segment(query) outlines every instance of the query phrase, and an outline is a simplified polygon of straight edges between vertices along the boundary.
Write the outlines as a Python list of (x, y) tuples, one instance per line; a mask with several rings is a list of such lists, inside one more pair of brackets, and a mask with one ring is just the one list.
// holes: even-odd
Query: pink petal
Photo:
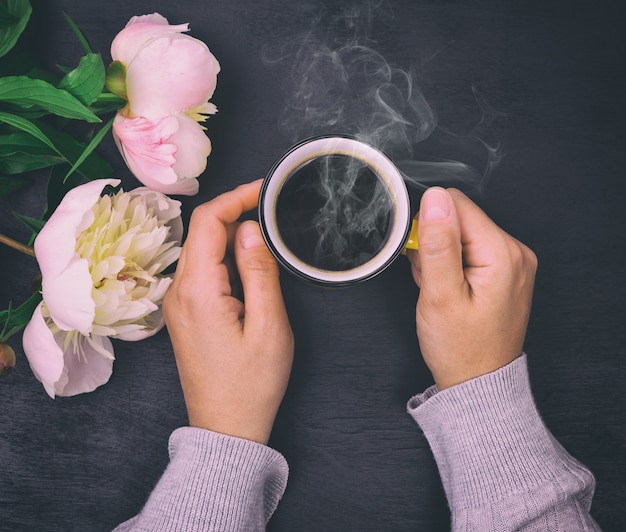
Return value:
[[(92, 298), (91, 293), (93, 286), (93, 281), (89, 269), (89, 262), (85, 259), (81, 259), (76, 255), (66, 266), (60, 274), (54, 277), (42, 277), (42, 293), (52, 319), (60, 329), (67, 331), (76, 330), (84, 334), (90, 334), (95, 314), (95, 303)], [(42, 260), (38, 258), (40, 265)]]
[[(58, 330), (50, 320), (44, 317), (43, 303), (39, 304), (23, 333), (23, 348), (35, 377), (41, 382), (50, 397), (61, 396), (69, 396), (92, 391), (109, 380), (111, 374), (114, 357), (112, 343), (107, 337), (85, 336)], [(74, 341), (66, 341), (68, 334), (73, 334)]]
[(62, 389), (57, 389), (57, 396), (72, 396), (93, 391), (98, 387), (108, 382), (111, 375), (114, 358), (114, 351), (111, 341), (105, 336), (79, 336), (80, 356), (70, 350), (66, 351), (64, 355), (65, 369), (67, 376), (67, 382)]
[(154, 186), (155, 190), (158, 190), (164, 194), (173, 195), (179, 195), (192, 196), (198, 193), (199, 189), (199, 183), (197, 179), (193, 178), (187, 179), (182, 179), (170, 185), (161, 185), (158, 189)]
[(118, 112), (113, 125), (113, 134), (119, 150), (132, 173), (145, 185), (154, 190), (161, 191), (164, 185), (170, 185), (177, 182), (177, 177), (173, 167), (175, 160), (176, 147), (168, 141), (178, 128), (178, 120), (174, 117), (167, 117), (153, 121), (140, 117), (128, 118), (122, 112)]
[(124, 29), (120, 31), (114, 39), (111, 45), (111, 56), (113, 60), (120, 61), (127, 66), (131, 63), (141, 48), (156, 38), (167, 35), (188, 31), (188, 24), (174, 25), (169, 25), (167, 19), (157, 13), (131, 18)]
[(41, 256), (44, 260), (40, 267), (44, 276), (54, 276), (62, 272), (75, 253), (76, 237), (80, 232), (90, 225), (93, 220), (91, 209), (98, 200), (102, 191), (107, 185), (116, 186), (121, 182), (116, 179), (103, 179), (89, 182), (71, 189), (65, 196), (40, 232), (34, 243), (35, 250), (38, 260)]
[(211, 98), (215, 89), (220, 68), (219, 63), (203, 42), (186, 35), (171, 34), (155, 39), (139, 50), (136, 56), (127, 68), (126, 85), (129, 103), (132, 114), (153, 119), (172, 114), (178, 114), (203, 105)]
[(198, 176), (206, 169), (207, 159), (211, 151), (211, 142), (200, 125), (193, 119), (185, 115), (178, 115), (179, 128), (176, 133), (169, 140), (177, 146), (176, 161), (173, 168), (179, 179), (193, 178)]
[(68, 192), (36, 238), (34, 245), (35, 253), (42, 275), (42, 290), (44, 299), (54, 321), (64, 330), (77, 330), (88, 334), (95, 312), (95, 306), (91, 297), (92, 283), (86, 261), (79, 258), (75, 251), (77, 235), (94, 221), (91, 209), (98, 200), (102, 191), (106, 185), (117, 186), (120, 181), (112, 178), (92, 181), (74, 188)]
[(207, 102), (201, 106), (197, 107), (197, 112), (200, 114), (209, 115), (213, 115), (217, 113), (218, 111), (217, 107), (213, 103), (209, 102)]
[(23, 349), (34, 375), (43, 385), (46, 391), (52, 399), (55, 395), (55, 383), (61, 378), (64, 366), (63, 357), (63, 350), (59, 347), (42, 314), (42, 303), (40, 303), (23, 332)]
[(151, 14), (134, 16), (127, 22), (126, 27), (139, 23), (151, 23), (163, 25), (169, 25), (168, 20), (162, 15), (156, 12)]
[[(154, 121), (141, 117), (129, 118), (119, 111), (113, 126), (113, 134), (117, 145), (131, 172), (148, 188), (166, 194), (195, 195), (198, 191), (199, 185), (195, 177), (206, 168), (206, 158), (211, 149), (210, 142), (197, 122), (185, 115), (167, 117)], [(179, 177), (175, 169), (177, 167), (186, 173)], [(179, 133), (178, 129), (181, 125), (185, 130)], [(183, 159), (178, 160), (180, 149)]]

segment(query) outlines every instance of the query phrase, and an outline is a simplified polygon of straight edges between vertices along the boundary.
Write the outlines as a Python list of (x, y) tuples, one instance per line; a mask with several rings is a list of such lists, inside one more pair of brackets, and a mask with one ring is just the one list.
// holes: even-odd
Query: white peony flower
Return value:
[(40, 380), (51, 397), (74, 395), (90, 391), (107, 382), (110, 377), (114, 358), (113, 347), (108, 337), (126, 340), (139, 340), (155, 334), (164, 324), (160, 305), (173, 278), (161, 273), (179, 257), (183, 227), (180, 215), (180, 203), (152, 190), (142, 188), (109, 196), (99, 196), (106, 185), (118, 186), (119, 180), (108, 179), (93, 181), (74, 188), (67, 194), (35, 240), (35, 253), (41, 270), (43, 302), (39, 305), (24, 332), (23, 347), (35, 376)]

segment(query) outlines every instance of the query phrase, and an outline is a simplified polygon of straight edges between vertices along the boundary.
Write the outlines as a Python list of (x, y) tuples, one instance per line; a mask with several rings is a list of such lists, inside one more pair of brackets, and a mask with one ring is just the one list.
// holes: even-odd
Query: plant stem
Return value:
[(35, 253), (33, 247), (28, 246), (2, 234), (0, 234), (0, 243), (4, 244), (25, 254), (35, 257)]

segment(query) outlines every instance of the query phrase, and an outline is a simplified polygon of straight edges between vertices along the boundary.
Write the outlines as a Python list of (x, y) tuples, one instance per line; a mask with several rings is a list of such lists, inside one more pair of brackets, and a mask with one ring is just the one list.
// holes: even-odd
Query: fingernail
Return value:
[(422, 211), (422, 219), (426, 221), (434, 221), (447, 218), (450, 214), (450, 207), (448, 194), (444, 190), (437, 188), (431, 188), (426, 191), (422, 197), (420, 210)]
[(242, 247), (245, 249), (249, 249), (258, 247), (262, 246), (264, 242), (255, 224), (251, 222), (247, 222), (242, 224), (239, 229), (240, 235), (239, 235)]

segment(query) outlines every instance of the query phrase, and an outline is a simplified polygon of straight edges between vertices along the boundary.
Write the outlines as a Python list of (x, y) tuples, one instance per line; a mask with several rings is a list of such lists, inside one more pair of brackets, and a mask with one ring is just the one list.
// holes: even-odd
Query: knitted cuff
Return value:
[(526, 355), (523, 355), (508, 365), (494, 372), (441, 391), (433, 387), (411, 399), (407, 404), (408, 411), (420, 426), (428, 440), (436, 460), (450, 505), (456, 508), (477, 508), (515, 493), (524, 493), (541, 484), (577, 467), (577, 463), (567, 455), (545, 427), (536, 408), (531, 392), (528, 376)]
[(153, 530), (187, 531), (191, 530), (264, 530), (286, 487), (288, 472), (287, 462), (280, 453), (262, 444), (197, 428), (183, 427), (174, 431), (170, 437), (169, 445), (170, 463), (139, 517), (137, 524)]

